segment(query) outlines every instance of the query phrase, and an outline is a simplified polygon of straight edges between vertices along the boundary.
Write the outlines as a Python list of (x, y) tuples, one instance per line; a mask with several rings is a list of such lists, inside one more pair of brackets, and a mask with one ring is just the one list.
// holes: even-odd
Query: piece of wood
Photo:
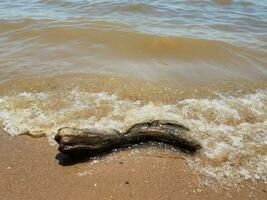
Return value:
[(56, 134), (55, 139), (59, 145), (59, 151), (65, 154), (86, 154), (89, 156), (93, 156), (110, 151), (111, 150), (119, 148), (125, 148), (135, 144), (150, 142), (151, 141), (164, 143), (178, 148), (185, 152), (190, 153), (194, 153), (201, 148), (200, 144), (191, 138), (189, 133), (189, 129), (183, 125), (173, 121), (161, 120), (152, 121), (136, 124), (134, 125), (124, 133), (120, 133), (119, 131), (115, 130), (108, 132), (100, 130), (92, 129), (79, 129), (67, 127), (59, 129), (58, 133)]

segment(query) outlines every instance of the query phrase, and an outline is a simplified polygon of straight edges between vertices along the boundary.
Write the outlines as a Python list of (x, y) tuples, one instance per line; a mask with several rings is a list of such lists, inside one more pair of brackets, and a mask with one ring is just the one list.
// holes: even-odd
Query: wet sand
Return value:
[(199, 184), (199, 177), (193, 173), (187, 165), (183, 154), (163, 149), (158, 149), (144, 148), (138, 149), (136, 153), (132, 150), (121, 151), (105, 157), (97, 161), (90, 161), (79, 163), (65, 163), (65, 165), (60, 164), (59, 160), (62, 160), (62, 156), (57, 156), (57, 146), (49, 146), (45, 138), (35, 139), (26, 136), (14, 137), (8, 136), (0, 131), (0, 175), (1, 179), (0, 186), (0, 200), (33, 199), (90, 199), (187, 199), (255, 199), (262, 200), (267, 198), (267, 185), (261, 182), (255, 183), (246, 182), (239, 184), (227, 189), (221, 186), (215, 185), (206, 187)]
[[(182, 0), (178, 2), (172, 1), (86, 1), (82, 0), (68, 1), (64, 0), (20, 1), (0, 0), (0, 200), (33, 199), (95, 199), (204, 199), (267, 199), (267, 186), (262, 182), (243, 182), (224, 188), (222, 182), (234, 177), (236, 182), (248, 177), (252, 180), (266, 180), (267, 101), (267, 5), (265, 1), (216, 0), (196, 1)], [(63, 165), (56, 146), (50, 146), (45, 138), (34, 139), (26, 135), (38, 136), (45, 135), (53, 141), (53, 136), (59, 128), (65, 127), (90, 128), (127, 130), (132, 124), (157, 119), (175, 120), (189, 127), (193, 136), (200, 141), (203, 148), (199, 157), (187, 159), (186, 155), (161, 148), (147, 148), (130, 149), (114, 153), (98, 160)], [(199, 184), (200, 177), (192, 172), (192, 168), (206, 177), (208, 183), (212, 179), (217, 180), (216, 184), (205, 186)], [(25, 135), (16, 137), (7, 136), (12, 135)], [(193, 164), (189, 168), (188, 159)], [(4, 134), (1, 127), (9, 133)]]

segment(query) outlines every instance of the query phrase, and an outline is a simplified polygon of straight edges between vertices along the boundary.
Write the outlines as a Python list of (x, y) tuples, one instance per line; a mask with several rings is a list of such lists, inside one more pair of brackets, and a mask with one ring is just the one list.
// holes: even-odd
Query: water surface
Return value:
[(206, 183), (217, 181), (229, 183), (246, 179), (266, 181), (267, 161), (267, 132), (267, 1), (216, 0), (152, 1), (100, 1), (78, 0), (18, 0), (14, 1), (2, 0), (0, 6), (0, 121), (5, 131), (11, 135), (29, 134), (36, 137), (46, 135), (52, 144), (53, 138), (59, 128), (66, 126), (81, 128), (95, 127), (103, 129), (113, 128), (123, 130), (135, 123), (153, 119), (170, 119), (179, 121), (192, 129), (192, 136), (201, 141), (203, 149), (198, 156), (187, 158), (188, 162), (196, 172), (202, 174)]

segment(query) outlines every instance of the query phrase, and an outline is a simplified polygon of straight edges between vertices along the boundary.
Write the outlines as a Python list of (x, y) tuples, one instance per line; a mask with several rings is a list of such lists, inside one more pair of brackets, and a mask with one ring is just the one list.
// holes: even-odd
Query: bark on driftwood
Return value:
[(107, 152), (113, 149), (122, 148), (128, 147), (135, 144), (142, 143), (151, 142), (149, 141), (159, 142), (171, 145), (180, 149), (185, 152), (191, 153), (195, 153), (201, 147), (199, 143), (192, 139), (189, 135), (189, 129), (181, 124), (171, 121), (160, 120), (151, 121), (137, 124), (134, 125), (124, 133), (114, 130), (110, 132), (92, 129), (79, 129), (66, 127), (60, 129), (55, 137), (55, 139), (59, 145), (59, 151), (65, 154), (85, 154), (90, 156), (94, 156), (102, 153)]

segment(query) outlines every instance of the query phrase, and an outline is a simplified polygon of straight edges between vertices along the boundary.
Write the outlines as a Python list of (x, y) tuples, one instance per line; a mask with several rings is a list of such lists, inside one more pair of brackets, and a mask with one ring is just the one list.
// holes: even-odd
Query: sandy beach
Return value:
[(1, 180), (0, 185), (0, 200), (49, 199), (77, 199), (81, 200), (86, 199), (179, 199), (183, 200), (188, 199), (192, 200), (217, 199), (251, 199), (264, 200), (267, 196), (267, 185), (261, 182), (253, 183), (249, 182), (245, 182), (226, 188), (216, 185), (204, 187), (200, 184), (198, 175), (193, 174), (185, 161), (183, 154), (160, 148), (154, 148), (148, 151), (147, 148), (142, 148), (133, 154), (133, 150), (126, 150), (109, 155), (96, 161), (90, 161), (79, 163), (67, 163), (67, 165), (63, 165), (59, 163), (58, 152), (56, 146), (49, 146), (45, 138), (33, 139), (27, 136), (13, 137), (8, 136), (1, 132), (0, 135), (0, 156), (1, 158), (0, 171)]
[[(139, 200), (231, 200), (267, 200), (267, 19), (267, 1), (257, 0), (250, 1), (238, 0), (188, 0), (170, 1), (152, 0), (140, 1), (44, 0), (0, 0), (0, 7), (0, 200), (82, 200), (86, 199), (101, 200), (109, 199), (120, 200), (134, 199)], [(167, 137), (170, 145), (176, 142), (175, 137), (184, 137), (197, 143), (198, 149), (194, 155), (189, 155), (162, 145), (149, 144), (116, 151), (101, 157), (81, 160), (76, 160), (59, 153), (55, 138), (60, 128), (88, 129), (105, 134), (109, 138), (116, 136), (116, 144), (123, 146), (131, 140), (118, 140), (119, 137), (124, 137), (133, 126), (160, 120), (172, 121), (178, 126), (157, 124), (156, 129), (136, 129), (138, 134), (148, 132), (165, 134), (164, 138), (160, 135), (156, 135), (163, 143)], [(85, 142), (89, 136), (82, 137), (78, 130), (78, 144), (66, 139), (64, 144), (69, 151), (75, 144), (78, 149), (91, 148), (93, 141)], [(99, 146), (107, 144), (108, 140), (93, 145)], [(138, 140), (142, 137), (138, 135), (133, 136)], [(98, 142), (99, 136), (93, 135)], [(151, 135), (145, 138), (151, 140)]]

